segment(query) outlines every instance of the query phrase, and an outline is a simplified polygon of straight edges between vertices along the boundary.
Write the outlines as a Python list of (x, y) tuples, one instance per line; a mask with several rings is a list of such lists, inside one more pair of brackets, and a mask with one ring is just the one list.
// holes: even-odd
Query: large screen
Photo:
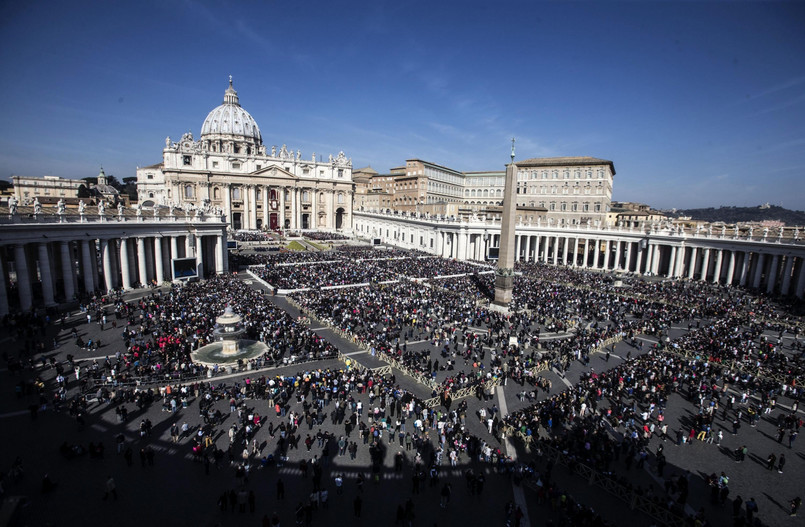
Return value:
[(182, 279), (197, 278), (197, 262), (195, 257), (190, 258), (178, 258), (172, 259), (173, 275), (173, 280)]

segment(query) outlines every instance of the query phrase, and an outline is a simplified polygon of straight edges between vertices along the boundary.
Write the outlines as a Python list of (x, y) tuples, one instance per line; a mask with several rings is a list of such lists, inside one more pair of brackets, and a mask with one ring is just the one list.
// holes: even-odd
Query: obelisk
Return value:
[(501, 229), (499, 257), (495, 274), (495, 297), (493, 305), (497, 311), (508, 312), (508, 307), (512, 299), (514, 272), (515, 252), (516, 182), (517, 167), (514, 163), (515, 151), (515, 139), (512, 137), (511, 163), (507, 167), (506, 172)]

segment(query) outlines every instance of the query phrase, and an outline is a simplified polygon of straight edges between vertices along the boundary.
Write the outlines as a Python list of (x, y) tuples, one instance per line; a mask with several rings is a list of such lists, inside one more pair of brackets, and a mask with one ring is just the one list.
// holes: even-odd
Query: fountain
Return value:
[(247, 360), (261, 355), (267, 351), (268, 347), (262, 342), (244, 339), (240, 338), (246, 331), (242, 323), (242, 317), (234, 312), (231, 307), (227, 306), (223, 314), (216, 319), (216, 326), (213, 331), (214, 342), (204, 346), (191, 353), (192, 362), (208, 366), (221, 365), (228, 366), (231, 370), (231, 365), (243, 360)]

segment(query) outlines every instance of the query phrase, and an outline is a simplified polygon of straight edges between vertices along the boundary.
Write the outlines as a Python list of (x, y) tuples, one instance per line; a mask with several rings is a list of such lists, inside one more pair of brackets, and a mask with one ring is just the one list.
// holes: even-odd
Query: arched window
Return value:
[(220, 189), (217, 187), (216, 186), (213, 190), (213, 199), (217, 199), (216, 200), (220, 199)]
[(339, 193), (338, 196), (338, 204), (343, 204), (344, 202), (344, 195), (343, 193)]
[(276, 200), (277, 198), (277, 193), (276, 189), (271, 189), (270, 192), (270, 199), (272, 200)]

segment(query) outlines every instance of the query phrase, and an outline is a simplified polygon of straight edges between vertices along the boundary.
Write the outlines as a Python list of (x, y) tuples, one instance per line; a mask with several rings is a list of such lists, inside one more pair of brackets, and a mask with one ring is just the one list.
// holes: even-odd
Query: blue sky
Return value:
[(766, 202), (802, 210), (805, 201), (805, 3), (710, 2), (557, 2), (393, 1), (347, 2), (317, 1), (189, 1), (85, 2), (75, 1), (2, 2), (0, 10), (0, 179), (13, 174), (78, 178), (96, 175), (100, 166), (119, 178), (134, 176), (136, 167), (159, 162), (165, 137), (192, 131), (197, 138), (208, 111), (220, 104), (231, 73), (242, 104), (258, 122), (265, 142), (326, 156), (343, 150), (356, 168), (369, 165), (382, 172), (416, 157), (464, 171), (501, 169), (508, 162), (511, 136), (517, 137), (517, 158), (587, 155), (614, 160), (616, 170), (614, 199), (646, 202), (657, 208), (760, 204)]

